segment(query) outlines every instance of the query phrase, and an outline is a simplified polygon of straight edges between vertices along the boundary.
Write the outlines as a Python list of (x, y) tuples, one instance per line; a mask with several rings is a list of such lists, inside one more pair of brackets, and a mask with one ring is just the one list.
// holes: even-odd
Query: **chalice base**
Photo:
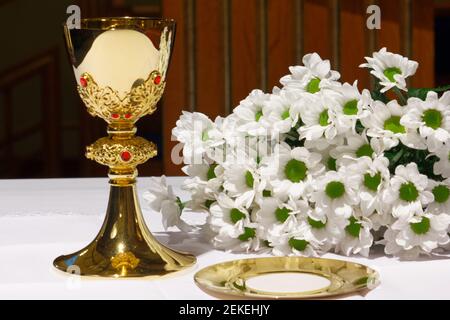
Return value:
[(54, 266), (61, 271), (86, 276), (93, 276), (123, 278), (130, 277), (162, 276), (195, 265), (196, 259), (193, 255), (180, 252), (167, 248), (156, 240), (147, 227), (137, 200), (135, 184), (122, 186), (112, 184), (106, 217), (102, 227), (96, 238), (86, 247), (74, 253), (58, 257), (54, 262)]

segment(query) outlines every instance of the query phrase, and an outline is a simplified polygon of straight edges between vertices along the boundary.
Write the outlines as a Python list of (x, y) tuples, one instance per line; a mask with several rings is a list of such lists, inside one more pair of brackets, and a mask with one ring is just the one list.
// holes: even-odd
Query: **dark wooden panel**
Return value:
[(359, 64), (364, 62), (364, 56), (366, 56), (366, 16), (365, 14), (366, 8), (364, 1), (356, 0), (347, 0), (341, 2), (340, 23), (341, 23), (340, 42), (340, 55), (341, 59), (340, 64), (340, 69), (342, 80), (351, 83), (357, 79), (359, 84), (359, 89), (368, 88), (369, 84), (369, 78), (367, 70), (359, 68)]
[(177, 31), (174, 50), (167, 78), (167, 86), (164, 94), (163, 109), (163, 142), (164, 148), (159, 152), (163, 152), (164, 166), (164, 171), (166, 175), (180, 175), (180, 167), (174, 164), (171, 159), (171, 152), (175, 142), (171, 141), (171, 131), (180, 115), (183, 108), (187, 107), (188, 103), (187, 84), (188, 77), (187, 70), (187, 52), (188, 48), (187, 44), (186, 27), (186, 18), (184, 1), (176, 0), (164, 0), (162, 10), (164, 17), (175, 19), (177, 22)]
[(197, 74), (196, 72), (198, 94), (197, 99), (196, 111), (203, 112), (213, 119), (217, 116), (225, 114), (225, 92), (224, 81), (225, 77), (224, 62), (224, 43), (223, 38), (224, 34), (223, 23), (223, 6), (222, 1), (200, 0), (196, 0), (196, 34)]
[(414, 0), (412, 8), (413, 13), (412, 14), (412, 58), (419, 62), (419, 67), (416, 73), (412, 79), (412, 85), (416, 87), (433, 87), (435, 83), (435, 58), (434, 25), (434, 9), (427, 0)]
[(328, 59), (332, 60), (331, 31), (331, 17), (329, 4), (329, 0), (305, 0), (303, 9), (304, 15), (304, 53), (316, 52), (324, 59)]
[(295, 0), (268, 0), (268, 84), (268, 88), (270, 91), (273, 86), (279, 86), (279, 79), (284, 75), (289, 73), (288, 67), (294, 65), (296, 61), (295, 52), (296, 48), (295, 43)]
[[(7, 69), (0, 74), (0, 93), (2, 93), (4, 98), (4, 114), (6, 126), (5, 127), (5, 140), (0, 142), (0, 149), (4, 148), (9, 155), (4, 161), (8, 169), (7, 177), (22, 177), (27, 176), (20, 168), (26, 167), (28, 163), (32, 163), (37, 159), (33, 158), (22, 159), (14, 153), (14, 146), (21, 141), (37, 133), (42, 137), (43, 150), (40, 150), (40, 161), (42, 168), (33, 173), (40, 177), (60, 177), (61, 161), (60, 106), (61, 108), (59, 85), (59, 81), (58, 57), (59, 51), (55, 48), (52, 49), (32, 57), (18, 64)], [(39, 77), (41, 88), (41, 96), (42, 100), (40, 104), (41, 110), (45, 120), (35, 125), (20, 130), (15, 132), (13, 119), (14, 115), (12, 111), (13, 105), (12, 90), (20, 86), (20, 84), (35, 77)], [(21, 94), (27, 94), (27, 92), (21, 92)]]
[(260, 31), (258, 27), (258, 0), (232, 0), (232, 9), (231, 26), (232, 30), (231, 37), (232, 46), (231, 51), (232, 57), (231, 61), (232, 73), (232, 107), (234, 107), (254, 89), (259, 87), (260, 83), (260, 79), (259, 58), (260, 58), (259, 49), (257, 46)]
[(400, 53), (402, 48), (401, 39), (401, 25), (400, 27), (401, 19), (402, 5), (400, 0), (392, 1), (394, 0), (379, 0), (378, 2), (381, 9), (381, 29), (377, 31), (377, 50), (383, 47), (387, 47), (388, 51)]

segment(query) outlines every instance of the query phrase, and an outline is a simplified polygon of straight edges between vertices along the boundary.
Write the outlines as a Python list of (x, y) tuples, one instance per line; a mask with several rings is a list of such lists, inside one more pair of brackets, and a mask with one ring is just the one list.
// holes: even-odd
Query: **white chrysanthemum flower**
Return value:
[(297, 90), (314, 94), (325, 88), (331, 88), (339, 86), (341, 84), (336, 81), (340, 79), (340, 74), (336, 71), (331, 70), (330, 64), (330, 60), (322, 60), (320, 56), (316, 53), (304, 55), (302, 62), (304, 66), (293, 66), (289, 68), (291, 74), (285, 76), (280, 79), (280, 83), (285, 86), (288, 90)]
[(265, 231), (277, 224), (283, 224), (291, 218), (296, 219), (296, 213), (284, 206), (284, 203), (277, 198), (271, 197), (267, 197), (262, 200), (260, 207), (254, 213), (255, 217), (255, 221), (259, 223), (260, 225)]
[(208, 162), (215, 162), (220, 164), (226, 161), (226, 158), (229, 152), (229, 149), (240, 145), (246, 134), (237, 130), (239, 123), (239, 118), (235, 114), (231, 114), (224, 118), (219, 116), (214, 120), (215, 128), (219, 131), (221, 135), (220, 139), (216, 139), (216, 141), (213, 145), (206, 149), (206, 154)]
[(303, 124), (298, 130), (300, 139), (305, 139), (314, 142), (320, 138), (325, 138), (328, 142), (332, 144), (338, 133), (336, 126), (336, 114), (329, 106), (331, 105), (328, 94), (319, 93), (315, 95), (305, 95), (300, 99), (297, 104), (299, 107)]
[(265, 179), (260, 178), (258, 166), (255, 160), (251, 159), (247, 159), (249, 160), (236, 163), (233, 162), (224, 164), (225, 169), (224, 174), (223, 186), (230, 196), (236, 198), (236, 202), (238, 206), (250, 207), (254, 199), (256, 194), (262, 193), (265, 187)]
[(389, 164), (389, 160), (383, 156), (379, 156), (374, 159), (367, 157), (363, 157), (349, 167), (349, 171), (354, 171), (361, 179), (359, 194), (361, 212), (364, 217), (368, 217), (374, 214), (383, 215), (387, 213), (386, 207), (383, 202), (382, 197), (383, 190), (389, 185), (390, 179), (390, 173), (388, 168)]
[(335, 159), (337, 159), (337, 166), (349, 165), (353, 163), (357, 160), (363, 157), (367, 157), (373, 159), (378, 156), (382, 154), (384, 150), (381, 144), (378, 139), (374, 138), (369, 141), (365, 133), (363, 133), (360, 135), (355, 134), (349, 135), (346, 139), (346, 145), (339, 145), (335, 148), (330, 151), (330, 156)]
[(312, 153), (303, 147), (299, 147), (291, 149), (287, 144), (283, 143), (275, 146), (274, 157), (263, 159), (262, 164), (266, 167), (262, 170), (264, 175), (272, 178), (271, 184), (273, 187), (274, 194), (279, 195), (291, 196), (297, 199), (305, 193), (310, 192), (310, 187), (314, 177), (323, 172), (325, 168), (321, 163), (321, 155), (317, 153)]
[(401, 119), (404, 114), (406, 109), (398, 104), (397, 100), (393, 100), (386, 104), (380, 101), (374, 101), (371, 107), (370, 115), (360, 120), (367, 130), (367, 136), (374, 138), (379, 138), (384, 148), (388, 150), (398, 145), (400, 140), (406, 146), (416, 149), (426, 149), (426, 145), (417, 132), (417, 130), (412, 130), (407, 128), (400, 123)]
[(349, 218), (353, 211), (352, 206), (358, 205), (360, 200), (358, 194), (360, 180), (359, 176), (350, 171), (345, 166), (336, 171), (329, 171), (323, 176), (317, 178), (315, 182), (315, 190), (311, 196), (311, 201), (315, 202), (315, 211), (319, 217), (335, 215), (338, 218)]
[(304, 140), (304, 147), (308, 149), (309, 150), (316, 151), (322, 154), (327, 151), (327, 149), (333, 148), (338, 145), (342, 145), (345, 141), (345, 136), (343, 135), (339, 135), (334, 138), (335, 139), (329, 140), (324, 137), (319, 138), (315, 140)]
[(183, 172), (187, 174), (189, 178), (185, 179), (182, 186), (182, 189), (188, 191), (191, 196), (191, 200), (185, 205), (193, 210), (208, 209), (211, 203), (215, 198), (216, 194), (218, 194), (223, 184), (223, 172), (224, 170), (222, 166), (215, 164), (207, 165), (209, 164), (199, 164), (195, 165), (189, 165), (182, 168)]
[(448, 244), (450, 240), (447, 232), (450, 222), (450, 215), (444, 214), (435, 215), (430, 213), (423, 213), (422, 208), (417, 207), (412, 216), (405, 219), (399, 219), (388, 228), (384, 235), (384, 240), (380, 242), (385, 244), (385, 253), (395, 255), (407, 259), (415, 259), (421, 254), (429, 255), (438, 247)]
[[(317, 148), (317, 145), (313, 145), (314, 141), (311, 141), (311, 144), (307, 144), (308, 141), (305, 141), (305, 147), (309, 150), (316, 152), (322, 155), (322, 163), (328, 171), (338, 171), (339, 167), (337, 165), (337, 159), (332, 156), (331, 155), (332, 150), (337, 146), (334, 145), (330, 145), (329, 144), (327, 148), (321, 150), (321, 149)], [(346, 138), (342, 136), (341, 144), (337, 144), (339, 145), (344, 144)]]
[(184, 162), (187, 164), (199, 164), (204, 162), (204, 156), (210, 147), (217, 145), (222, 143), (222, 136), (221, 131), (218, 130), (213, 122), (205, 115), (201, 113), (195, 112), (194, 113), (183, 111), (182, 115), (176, 123), (176, 127), (171, 131), (178, 141), (184, 144), (183, 151)]
[(391, 179), (388, 187), (384, 190), (382, 199), (387, 204), (392, 205), (392, 213), (395, 218), (401, 217), (405, 219), (413, 214), (415, 206), (421, 207), (428, 204), (434, 200), (433, 194), (427, 190), (428, 184), (428, 176), (419, 173), (416, 163), (410, 163), (406, 166), (400, 165), (395, 168), (395, 174)]
[(347, 220), (345, 218), (341, 218), (337, 217), (329, 212), (330, 216), (323, 216), (322, 214), (318, 214), (313, 210), (309, 210), (307, 215), (302, 222), (306, 224), (310, 231), (317, 241), (317, 242), (321, 243), (320, 248), (320, 252), (327, 252), (331, 250), (339, 241), (344, 235), (343, 233), (347, 224)]
[(450, 104), (450, 92), (446, 92), (440, 99), (435, 91), (428, 92), (425, 102), (418, 98), (412, 98), (408, 99), (405, 113), (401, 119), (400, 123), (407, 128), (419, 131), (421, 137), (425, 139), (429, 151), (434, 152), (443, 147), (444, 143), (449, 142), (450, 138), (450, 112), (449, 108)]
[(252, 211), (252, 219), (258, 223), (262, 233), (266, 239), (269, 234), (286, 232), (290, 227), (291, 223), (297, 224), (297, 219), (298, 215), (307, 215), (312, 210), (306, 201), (302, 200), (297, 200), (290, 198), (287, 202), (283, 203), (280, 199), (272, 197), (265, 197), (258, 209)]
[(450, 177), (440, 182), (432, 180), (429, 180), (427, 189), (432, 192), (434, 197), (434, 201), (428, 204), (427, 208), (427, 212), (435, 214), (446, 213), (450, 214)]
[(240, 103), (233, 111), (239, 120), (237, 130), (253, 136), (263, 136), (268, 134), (269, 130), (269, 123), (266, 118), (269, 116), (264, 114), (264, 107), (270, 96), (269, 94), (265, 94), (263, 91), (255, 89), (243, 100)]
[(446, 145), (442, 148), (437, 150), (436, 152), (432, 153), (432, 155), (436, 155), (439, 159), (438, 161), (434, 163), (433, 168), (433, 173), (437, 175), (441, 175), (445, 178), (449, 178), (450, 176), (450, 145)]
[(293, 92), (286, 91), (275, 87), (273, 93), (265, 104), (262, 112), (265, 116), (266, 121), (268, 122), (271, 133), (271, 137), (274, 139), (280, 140), (280, 135), (288, 132), (299, 122), (299, 111), (294, 103), (299, 97)]
[(163, 225), (166, 230), (171, 227), (177, 226), (176, 227), (185, 232), (189, 232), (193, 228), (181, 219), (181, 215), (184, 205), (179, 197), (175, 196), (172, 187), (167, 185), (165, 176), (161, 176), (161, 178), (151, 177), (149, 183), (148, 190), (143, 194), (143, 198), (148, 204), (151, 209), (155, 211), (161, 212)]
[(352, 215), (348, 220), (345, 228), (345, 232), (343, 237), (336, 246), (335, 250), (337, 253), (341, 252), (347, 256), (354, 254), (359, 254), (366, 257), (369, 255), (369, 250), (373, 243), (373, 237), (371, 233), (372, 224), (370, 220), (366, 218), (358, 218)]
[(257, 237), (257, 232), (256, 225), (251, 223), (249, 213), (245, 208), (237, 206), (235, 201), (222, 192), (217, 198), (217, 202), (212, 204), (210, 210), (210, 215), (208, 218), (208, 223), (212, 231), (216, 233), (213, 239), (213, 244), (218, 248), (226, 250), (239, 251), (245, 251), (254, 250), (259, 247), (259, 237)]
[(272, 253), (277, 256), (296, 256), (300, 255), (307, 256), (317, 256), (320, 249), (321, 244), (311, 232), (310, 228), (305, 224), (293, 220), (289, 220), (288, 224), (279, 227), (282, 231), (272, 228), (269, 232), (267, 237), (268, 245), (273, 248)]
[(357, 80), (353, 84), (353, 85), (346, 83), (333, 91), (325, 93), (334, 99), (329, 99), (334, 103), (329, 107), (333, 109), (336, 115), (336, 127), (339, 134), (350, 133), (356, 133), (356, 124), (358, 120), (362, 120), (370, 114), (368, 108), (372, 101), (370, 93), (367, 89), (360, 93), (357, 86)]
[(418, 66), (418, 63), (400, 55), (389, 52), (384, 47), (377, 52), (373, 53), (373, 57), (365, 57), (367, 63), (361, 64), (360, 67), (371, 69), (370, 73), (380, 80), (380, 83), (383, 87), (381, 92), (385, 92), (395, 87), (405, 91), (407, 90), (406, 85), (406, 78), (415, 74)]

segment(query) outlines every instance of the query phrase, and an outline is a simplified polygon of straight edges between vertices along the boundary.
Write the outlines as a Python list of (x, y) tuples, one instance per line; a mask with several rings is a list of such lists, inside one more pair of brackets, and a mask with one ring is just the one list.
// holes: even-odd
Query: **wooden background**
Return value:
[[(330, 59), (334, 69), (341, 72), (342, 80), (350, 82), (358, 79), (360, 88), (371, 86), (367, 71), (358, 67), (363, 61), (363, 57), (380, 48), (386, 46), (388, 50), (406, 55), (420, 62), (420, 68), (412, 81), (413, 86), (434, 86), (434, 7), (432, 1), (426, 0), (280, 0), (195, 0), (191, 1), (165, 0), (161, 2), (163, 15), (178, 20), (177, 42), (169, 76), (164, 102), (164, 172), (169, 175), (179, 174), (179, 167), (171, 163), (169, 155), (174, 143), (169, 140), (170, 132), (182, 110), (201, 111), (212, 117), (228, 114), (253, 88), (269, 91), (278, 84), (280, 77), (288, 73), (288, 67), (300, 63), (304, 53), (317, 52), (324, 58)], [(372, 4), (380, 5), (382, 19), (380, 31), (366, 29), (367, 7)]]
[[(450, 80), (450, 74), (440, 74), (440, 69), (435, 67), (435, 17), (450, 17), (450, 0), (176, 0), (41, 0), (0, 0), (0, 36), (8, 46), (0, 63), (0, 162), (0, 178), (104, 176), (106, 169), (82, 157), (86, 146), (105, 134), (105, 123), (89, 116), (76, 93), (74, 78), (67, 59), (60, 25), (67, 17), (65, 9), (72, 2), (80, 5), (83, 17), (114, 16), (160, 16), (174, 18), (178, 24), (175, 49), (169, 72), (167, 89), (157, 113), (140, 121), (138, 133), (159, 144), (160, 156), (139, 168), (141, 175), (176, 175), (181, 173), (180, 166), (173, 164), (170, 156), (174, 143), (171, 139), (171, 131), (182, 110), (205, 112), (211, 117), (227, 115), (252, 89), (259, 88), (269, 92), (288, 71), (288, 67), (300, 63), (304, 53), (317, 52), (324, 58), (330, 59), (334, 69), (340, 71), (343, 81), (352, 82), (358, 78), (360, 88), (372, 86), (367, 71), (358, 68), (364, 57), (385, 46), (391, 51), (398, 52), (420, 62), (420, 68), (412, 80), (412, 85), (430, 87), (445, 79)], [(381, 30), (366, 29), (367, 7), (373, 3), (381, 7)], [(24, 24), (9, 28), (18, 17), (23, 21), (32, 21), (38, 15), (40, 20), (39, 27), (31, 28)], [(31, 90), (24, 86), (31, 78), (36, 88)], [(445, 31), (450, 39), (450, 30)]]

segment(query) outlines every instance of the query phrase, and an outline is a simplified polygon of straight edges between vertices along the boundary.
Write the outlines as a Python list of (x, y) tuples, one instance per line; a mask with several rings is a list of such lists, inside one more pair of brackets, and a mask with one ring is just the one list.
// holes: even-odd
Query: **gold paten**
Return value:
[[(196, 273), (195, 280), (198, 286), (207, 292), (220, 297), (224, 295), (239, 296), (255, 298), (280, 299), (297, 299), (320, 298), (353, 293), (359, 291), (372, 289), (378, 285), (379, 281), (378, 273), (369, 267), (360, 264), (339, 260), (319, 258), (295, 257), (268, 257), (266, 258), (259, 258), (238, 260), (221, 263), (207, 267)], [(313, 291), (293, 292), (266, 292), (247, 287), (246, 281), (251, 278), (263, 275), (283, 272), (312, 274), (324, 277), (330, 281), (330, 285)]]
[(139, 118), (154, 112), (165, 88), (165, 79), (175, 25), (174, 21), (157, 19), (124, 17), (124, 18), (82, 19), (82, 37), (73, 41), (80, 32), (72, 34), (72, 31), (65, 27), (65, 34), (70, 55), (73, 62), (76, 58), (73, 43), (79, 43), (89, 35), (94, 38), (105, 30), (134, 28), (143, 32), (161, 32), (159, 47), (160, 58), (157, 70), (153, 71), (145, 81), (138, 80), (124, 97), (120, 97), (117, 91), (110, 87), (100, 88), (89, 73), (82, 74), (83, 81), (78, 87), (78, 91), (90, 114), (104, 119), (108, 124), (108, 137), (102, 138), (87, 148), (86, 157), (109, 167), (110, 189), (109, 201), (105, 219), (100, 231), (94, 240), (84, 248), (74, 253), (58, 257), (54, 262), (54, 266), (62, 271), (79, 270), (81, 275), (109, 277), (129, 277), (160, 276), (192, 266), (197, 261), (194, 256), (167, 248), (156, 240), (147, 227), (137, 199), (136, 190), (137, 165), (142, 164), (157, 154), (156, 145), (135, 135), (137, 129), (134, 125)]

